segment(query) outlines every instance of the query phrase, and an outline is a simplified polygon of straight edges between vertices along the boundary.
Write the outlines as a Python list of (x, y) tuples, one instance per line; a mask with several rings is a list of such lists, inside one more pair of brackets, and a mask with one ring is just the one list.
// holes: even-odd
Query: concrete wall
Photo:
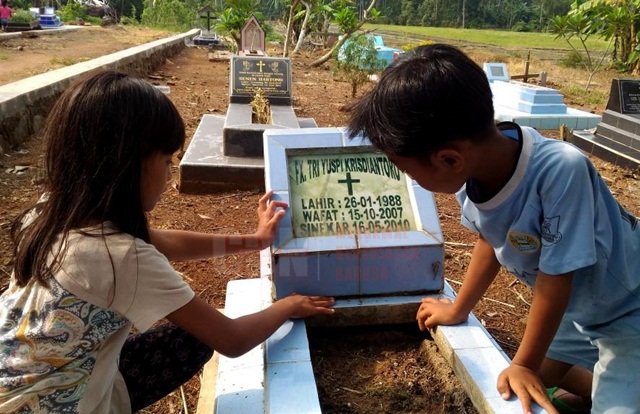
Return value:
[(15, 148), (41, 129), (49, 109), (60, 94), (78, 78), (90, 71), (105, 69), (120, 70), (140, 76), (144, 76), (163, 63), (166, 59), (179, 53), (193, 37), (199, 34), (200, 30), (195, 29), (188, 32), (134, 47), (118, 52), (35, 76), (12, 83), (0, 86), (0, 156), (11, 149)]

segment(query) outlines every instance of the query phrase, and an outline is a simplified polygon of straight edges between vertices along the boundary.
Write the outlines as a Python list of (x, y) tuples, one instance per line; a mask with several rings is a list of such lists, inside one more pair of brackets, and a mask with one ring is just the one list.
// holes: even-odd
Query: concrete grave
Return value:
[[(231, 63), (229, 90), (230, 101), (226, 116), (204, 114), (202, 119), (180, 164), (180, 192), (201, 193), (221, 191), (229, 189), (255, 189), (264, 187), (263, 132), (267, 129), (294, 129), (318, 126), (312, 118), (297, 118), (292, 106), (292, 86), (291, 61), (287, 58), (244, 56), (232, 56)], [(253, 122), (253, 109), (250, 103), (259, 90), (269, 102), (269, 111), (271, 122), (267, 124)]]
[(244, 55), (265, 56), (265, 33), (257, 19), (252, 15), (248, 21), (245, 24), (241, 30), (241, 49), (238, 54)]
[(193, 38), (193, 44), (197, 46), (204, 46), (219, 45), (223, 42), (214, 30), (212, 30), (212, 21), (216, 21), (217, 17), (214, 13), (214, 9), (210, 6), (206, 6), (198, 10), (198, 15), (199, 19), (204, 19), (206, 22), (206, 30), (202, 29), (200, 35)]
[(333, 128), (304, 130), (265, 130), (266, 172), (266, 189), (274, 191), (274, 199), (282, 199), (290, 205), (279, 228), (272, 253), (272, 274), (276, 299), (294, 293), (331, 295), (336, 297), (401, 294), (441, 290), (443, 283), (443, 268), (444, 252), (442, 236), (433, 195), (413, 182), (383, 155), (374, 151), (370, 145), (357, 146), (344, 135), (344, 131)]
[(493, 96), (495, 119), (499, 121), (510, 121), (515, 122), (522, 126), (529, 126), (539, 129), (557, 129), (563, 124), (572, 128), (585, 129), (594, 127), (600, 120), (600, 116), (565, 106), (563, 95), (554, 89), (518, 81), (510, 80), (505, 63), (484, 63), (483, 68), (489, 81)]
[(583, 130), (575, 130), (568, 136), (569, 140), (585, 151), (614, 164), (629, 168), (637, 168), (640, 164), (640, 80), (634, 79), (613, 79), (611, 87), (609, 100), (601, 122), (597, 125), (595, 132)]

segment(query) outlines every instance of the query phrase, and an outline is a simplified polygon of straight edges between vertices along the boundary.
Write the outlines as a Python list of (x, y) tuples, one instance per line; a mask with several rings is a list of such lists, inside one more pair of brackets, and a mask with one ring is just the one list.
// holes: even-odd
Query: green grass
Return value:
[(49, 61), (52, 65), (70, 66), (77, 63), (84, 62), (89, 60), (91, 59), (87, 57), (75, 58), (77, 59), (69, 58), (62, 58), (60, 59), (56, 57), (52, 57)]
[[(464, 41), (471, 43), (475, 43), (490, 44), (505, 47), (524, 48), (540, 48), (563, 49), (570, 50), (569, 46), (563, 38), (556, 39), (555, 35), (547, 33), (520, 32), (502, 31), (496, 30), (464, 29), (437, 27), (405, 26), (394, 25), (366, 24), (362, 28), (396, 31), (401, 33), (414, 34), (422, 36)], [(608, 42), (601, 39), (594, 38), (587, 41), (587, 47), (591, 50), (605, 50), (607, 46)], [(580, 50), (582, 49), (577, 41), (573, 44)]]
[(4, 54), (0, 54), (0, 61), (5, 61), (9, 59), (9, 56)]
[(582, 104), (593, 106), (600, 106), (606, 104), (608, 97), (608, 93), (592, 89), (584, 91), (584, 87), (573, 85), (568, 85), (560, 88), (560, 92), (565, 96), (565, 101), (570, 101), (584, 103)]

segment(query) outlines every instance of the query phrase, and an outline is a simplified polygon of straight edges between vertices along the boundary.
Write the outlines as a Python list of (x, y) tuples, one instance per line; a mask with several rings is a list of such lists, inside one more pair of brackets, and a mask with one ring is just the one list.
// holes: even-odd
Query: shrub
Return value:
[(15, 23), (31, 23), (34, 19), (30, 12), (26, 10), (16, 10), (12, 15), (12, 16), (9, 21)]
[(58, 12), (60, 19), (64, 22), (74, 21), (79, 19), (86, 20), (87, 16), (83, 10), (83, 6), (78, 3), (73, 2), (69, 2), (61, 8), (60, 8)]
[(585, 59), (583, 55), (575, 51), (570, 51), (566, 56), (559, 60), (559, 65), (564, 67), (571, 68), (585, 68)]
[(378, 58), (374, 43), (373, 37), (364, 35), (354, 35), (348, 40), (338, 52), (338, 57), (332, 71), (342, 73), (347, 79), (352, 87), (351, 97), (355, 97), (360, 86), (368, 82), (370, 75), (376, 72), (380, 72), (386, 65), (386, 61)]
[(421, 41), (417, 43), (409, 43), (401, 46), (401, 50), (408, 51), (414, 49), (420, 46), (424, 46), (433, 44), (434, 42), (433, 40), (427, 39)]

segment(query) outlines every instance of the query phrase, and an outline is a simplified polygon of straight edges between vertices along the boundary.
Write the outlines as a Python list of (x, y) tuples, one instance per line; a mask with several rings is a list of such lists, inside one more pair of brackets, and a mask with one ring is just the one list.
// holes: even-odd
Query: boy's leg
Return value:
[(598, 348), (593, 345), (588, 337), (579, 331), (569, 316), (565, 315), (558, 329), (541, 367), (539, 373), (543, 383), (553, 391), (558, 390), (551, 397), (560, 400), (558, 404), (581, 410), (588, 410), (591, 404), (591, 395), (593, 374), (591, 372), (598, 358)]
[(593, 395), (593, 413), (622, 414), (637, 413), (640, 408), (640, 350), (640, 309), (603, 326), (589, 331), (594, 333), (594, 343), (599, 347), (599, 359), (594, 370)]
[(130, 336), (125, 342), (120, 357), (119, 369), (125, 381), (130, 398), (132, 411), (134, 412), (152, 404), (167, 395), (194, 376), (212, 356), (213, 350), (185, 331), (172, 324), (165, 324), (143, 333)]

